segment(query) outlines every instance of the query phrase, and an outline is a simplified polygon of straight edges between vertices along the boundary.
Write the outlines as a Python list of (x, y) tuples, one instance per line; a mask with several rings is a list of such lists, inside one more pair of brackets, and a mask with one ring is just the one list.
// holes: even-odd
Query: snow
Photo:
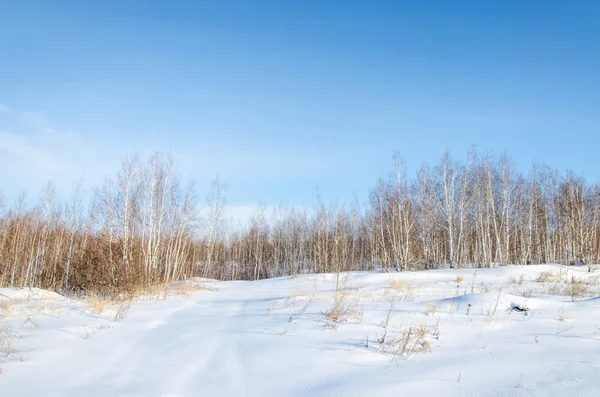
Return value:
[[(600, 396), (600, 284), (598, 275), (583, 268), (542, 265), (398, 273), (362, 272), (339, 274), (340, 293), (335, 291), (337, 274), (306, 275), (249, 282), (220, 282), (197, 279), (175, 285), (169, 294), (149, 295), (132, 304), (123, 319), (114, 319), (121, 308), (122, 315), (127, 307), (117, 304), (99, 310), (89, 299), (65, 297), (38, 289), (0, 289), (0, 323), (11, 340), (11, 349), (0, 352), (0, 396), (381, 396)], [(337, 300), (342, 318), (337, 323), (326, 316)], [(421, 337), (409, 337), (402, 355), (402, 341), (409, 331), (422, 330)], [(584, 289), (575, 296), (563, 295), (575, 282)], [(508, 310), (517, 304), (528, 309), (527, 314)], [(379, 343), (386, 330), (384, 324), (390, 312), (385, 343)]]

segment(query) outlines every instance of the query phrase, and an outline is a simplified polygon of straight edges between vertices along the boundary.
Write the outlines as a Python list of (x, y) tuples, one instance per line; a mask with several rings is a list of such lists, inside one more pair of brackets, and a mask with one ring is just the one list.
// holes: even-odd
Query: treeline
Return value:
[(395, 170), (388, 178), (379, 180), (371, 192), (366, 208), (362, 209), (357, 202), (350, 207), (326, 206), (320, 202), (310, 211), (281, 208), (274, 216), (274, 221), (266, 222), (264, 211), (259, 210), (246, 231), (225, 234), (216, 244), (219, 249), (208, 253), (219, 278), (252, 279), (308, 272), (332, 272), (375, 268), (408, 269), (427, 269), (444, 264), (456, 267), (466, 264), (482, 267), (505, 264), (559, 263), (572, 264), (579, 258), (590, 264), (600, 256), (600, 184), (591, 185), (586, 180), (571, 173), (561, 175), (548, 167), (535, 166), (526, 176), (517, 171), (507, 155), (498, 158), (471, 153), (465, 162), (458, 162), (446, 154), (435, 166), (423, 165), (414, 178), (409, 178), (399, 155), (394, 156)]
[(208, 199), (208, 210), (201, 212), (193, 194), (193, 185), (183, 188), (169, 156), (157, 154), (144, 164), (136, 156), (123, 162), (119, 172), (96, 189), (93, 203), (85, 206), (77, 190), (70, 202), (57, 204), (51, 184), (38, 206), (26, 208), (24, 198), (11, 208), (0, 207), (0, 283), (5, 286), (36, 286), (58, 290), (90, 291), (132, 288), (194, 276), (231, 280), (245, 280), (312, 272), (333, 272), (371, 269), (377, 267), (401, 270), (433, 268), (445, 263), (457, 268), (465, 264), (486, 267), (500, 264), (571, 263), (580, 257), (589, 264), (600, 258), (600, 186), (570, 173), (563, 175), (545, 166), (534, 166), (526, 176), (515, 169), (507, 155), (499, 158), (471, 153), (463, 163), (446, 154), (435, 166), (423, 165), (414, 178), (408, 175), (399, 156), (394, 156), (394, 170), (390, 176), (377, 182), (365, 204), (354, 203), (349, 206), (327, 205), (318, 199), (314, 208), (300, 210), (283, 206), (271, 213), (261, 206), (249, 224), (241, 228), (230, 228), (223, 214), (225, 193), (219, 181), (215, 181)]
[(81, 196), (81, 185), (77, 188), (71, 200), (65, 203), (57, 202), (53, 185), (49, 184), (39, 205), (32, 208), (25, 207), (26, 199), (23, 194), (14, 207), (0, 212), (0, 284), (4, 286), (35, 287), (71, 291), (126, 290), (196, 275), (198, 262), (197, 213), (193, 195), (193, 186), (182, 188), (171, 157), (158, 153), (142, 164), (137, 156), (125, 160), (116, 177), (107, 177), (95, 191), (93, 202), (86, 206)]

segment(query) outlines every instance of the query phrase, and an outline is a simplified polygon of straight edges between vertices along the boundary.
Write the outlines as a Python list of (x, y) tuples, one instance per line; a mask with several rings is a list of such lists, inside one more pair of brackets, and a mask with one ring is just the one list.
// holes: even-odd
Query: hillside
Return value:
[[(132, 300), (72, 299), (44, 290), (0, 289), (0, 368), (0, 396), (311, 396), (595, 396), (600, 395), (600, 277), (581, 268), (550, 265), (394, 273), (372, 272), (309, 275), (248, 282), (220, 282), (195, 278)], [(514, 306), (528, 311), (511, 310)]]

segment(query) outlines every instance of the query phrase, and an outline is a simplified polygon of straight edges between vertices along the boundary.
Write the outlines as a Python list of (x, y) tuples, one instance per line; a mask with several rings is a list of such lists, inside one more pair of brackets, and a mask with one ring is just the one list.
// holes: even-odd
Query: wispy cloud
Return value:
[(56, 131), (50, 120), (45, 116), (44, 112), (38, 111), (27, 111), (20, 113), (20, 118), (26, 123), (31, 126), (39, 133), (56, 133)]
[[(152, 142), (139, 137), (126, 143), (94, 133), (88, 133), (84, 130), (70, 131), (42, 110), (30, 110), (24, 111), (13, 108), (10, 114), (3, 117), (0, 129), (0, 177), (4, 191), (15, 196), (20, 190), (37, 191), (49, 180), (55, 182), (58, 194), (68, 195), (77, 181), (84, 178), (84, 189), (92, 190), (105, 176), (114, 174), (123, 158), (137, 152), (144, 158), (155, 149), (172, 151), (183, 181), (195, 179), (198, 196), (203, 197), (212, 180), (218, 175), (231, 187), (230, 194), (236, 205), (229, 210), (227, 217), (248, 220), (256, 210), (255, 205), (247, 206), (239, 204), (264, 202), (271, 204), (289, 199), (275, 190), (293, 189), (316, 193), (314, 180), (337, 181), (344, 172), (351, 172), (361, 166), (357, 158), (364, 162), (373, 160), (362, 152), (365, 148), (341, 143), (322, 147), (308, 142), (291, 144), (284, 139), (257, 143), (210, 136), (203, 137), (201, 145), (195, 142), (168, 139), (165, 133)], [(304, 198), (298, 198), (293, 203), (303, 202)], [(80, 124), (79, 129), (86, 128)]]
[(0, 186), (9, 200), (16, 199), (17, 195), (22, 191), (38, 193), (48, 181), (57, 182), (57, 187), (63, 187), (70, 172), (67, 164), (58, 157), (29, 138), (7, 131), (0, 131), (0, 178), (2, 185)]
[(119, 159), (127, 149), (89, 142), (83, 135), (62, 130), (54, 125), (53, 121), (42, 111), (23, 111), (11, 110), (7, 105), (2, 106), (9, 110), (4, 118), (4, 127), (0, 132), (0, 177), (2, 187), (6, 194), (13, 197), (23, 190), (36, 192), (41, 189), (46, 182), (51, 181), (56, 184), (58, 194), (63, 195), (69, 194), (74, 184), (83, 177), (89, 190), (105, 175), (113, 172), (119, 163)]
[[(49, 152), (36, 146), (28, 139), (22, 136), (12, 133), (0, 131), (0, 151), (4, 152), (6, 156), (11, 156), (12, 160), (16, 160), (20, 163), (27, 164), (28, 168), (35, 167), (48, 172), (64, 171), (66, 168), (65, 164), (63, 163)], [(3, 162), (7, 163), (7, 157), (3, 156)], [(22, 172), (23, 168), (20, 167), (16, 172)], [(10, 164), (4, 164), (6, 167)]]

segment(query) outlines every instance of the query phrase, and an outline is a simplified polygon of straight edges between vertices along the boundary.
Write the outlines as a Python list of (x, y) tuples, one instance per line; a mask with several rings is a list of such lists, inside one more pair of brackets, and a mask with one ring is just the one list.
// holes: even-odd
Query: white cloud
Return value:
[(54, 127), (44, 113), (39, 111), (27, 111), (20, 114), (21, 119), (31, 126), (35, 128), (38, 133), (56, 133)]
[[(48, 173), (66, 170), (66, 165), (49, 152), (38, 147), (25, 137), (12, 133), (0, 131), (0, 150), (6, 155), (2, 157), (5, 167), (13, 168), (13, 171), (20, 172), (24, 171), (22, 165), (27, 168), (36, 167)], [(13, 160), (17, 160), (17, 164), (7, 164), (7, 156), (11, 156)]]
[(5, 128), (0, 131), (0, 175), (1, 187), (8, 197), (15, 197), (22, 191), (27, 191), (35, 195), (49, 181), (55, 182), (57, 194), (64, 197), (71, 194), (73, 187), (78, 180), (84, 177), (84, 190), (93, 188), (105, 175), (113, 173), (119, 164), (119, 160), (127, 153), (129, 148), (122, 145), (118, 146), (105, 143), (93, 143), (80, 134), (62, 131), (54, 126), (52, 121), (42, 112), (34, 111), (11, 111), (5, 121)]
[(2, 188), (9, 197), (14, 198), (21, 191), (37, 192), (41, 190), (47, 181), (53, 181), (60, 182), (65, 181), (65, 175), (69, 173), (68, 165), (62, 161), (50, 152), (44, 149), (28, 138), (20, 135), (4, 131), (0, 131), (0, 180), (2, 180)]
[[(169, 138), (166, 133), (158, 136), (155, 141), (145, 141), (140, 134), (134, 142), (122, 143), (114, 136), (106, 138), (96, 134), (88, 134), (80, 127), (76, 133), (70, 132), (42, 111), (23, 111), (12, 109), (10, 115), (2, 117), (0, 149), (0, 176), (5, 193), (14, 195), (23, 190), (38, 192), (49, 179), (56, 184), (57, 194), (63, 196), (70, 195), (74, 184), (83, 177), (85, 189), (91, 190), (100, 183), (103, 177), (114, 174), (123, 158), (137, 152), (144, 160), (151, 151), (151, 147), (166, 151), (171, 150), (184, 182), (193, 179), (197, 182), (197, 195), (202, 200), (212, 180), (219, 174), (225, 183), (233, 188), (231, 198), (248, 202), (269, 201), (269, 193), (261, 191), (264, 187), (275, 186), (282, 181), (309, 184), (317, 177), (333, 179), (342, 171), (358, 167), (357, 161), (361, 148), (342, 144), (326, 147), (317, 146), (309, 141), (292, 144), (286, 143), (285, 139), (266, 142), (228, 140), (224, 141), (211, 136), (202, 137), (203, 144)], [(226, 217), (247, 222), (256, 211), (256, 205), (236, 205), (228, 207)], [(265, 214), (269, 216), (272, 211), (268, 209)]]

